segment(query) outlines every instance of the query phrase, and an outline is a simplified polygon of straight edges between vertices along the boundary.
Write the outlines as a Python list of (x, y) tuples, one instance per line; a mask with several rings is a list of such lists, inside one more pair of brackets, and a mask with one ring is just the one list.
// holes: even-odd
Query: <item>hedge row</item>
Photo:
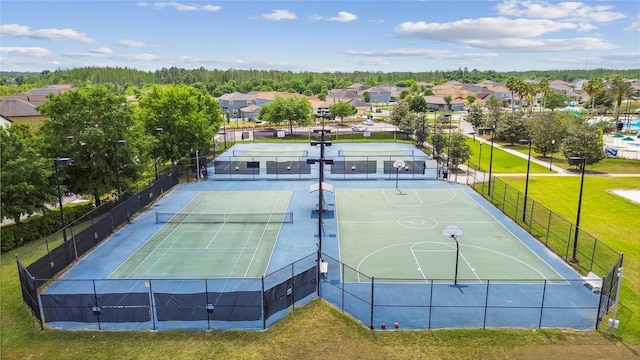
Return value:
[[(60, 230), (60, 213), (58, 209), (47, 211), (40, 215), (35, 215), (26, 219), (23, 219), (20, 223), (7, 225), (1, 228), (0, 245), (2, 253), (16, 248), (24, 244), (50, 236)], [(92, 203), (79, 205), (67, 206), (64, 207), (65, 222), (69, 224), (80, 217), (89, 212), (94, 208)]]

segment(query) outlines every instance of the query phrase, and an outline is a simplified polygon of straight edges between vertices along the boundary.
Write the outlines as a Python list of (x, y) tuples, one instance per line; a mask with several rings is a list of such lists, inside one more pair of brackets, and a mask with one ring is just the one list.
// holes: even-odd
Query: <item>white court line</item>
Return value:
[[(177, 224), (173, 230), (167, 234), (157, 246), (152, 250), (148, 254), (135, 268), (126, 275), (126, 278), (130, 278), (133, 273), (145, 262), (149, 259), (149, 258), (172, 234), (178, 230), (180, 224)], [(138, 252), (136, 251), (133, 253), (112, 272), (108, 275), (111, 276), (115, 272)], [(159, 229), (154, 234), (154, 236), (163, 228), (166, 224)], [(196, 195), (192, 201), (197, 199), (199, 195)], [(203, 199), (200, 199), (200, 202), (196, 208), (202, 203)], [(148, 241), (140, 247), (143, 247), (149, 241)], [(179, 238), (179, 237), (173, 242), (174, 244)]]
[[(256, 256), (259, 247), (264, 237), (264, 235), (270, 223), (266, 223), (264, 227), (262, 233), (258, 242), (255, 247), (254, 252), (248, 265), (244, 275), (246, 277)], [(282, 193), (278, 191), (278, 196), (271, 210), (272, 214), (277, 207)], [(280, 223), (280, 227), (282, 227), (282, 223)], [(275, 248), (275, 243), (274, 246)]]
[[(527, 249), (544, 264), (550, 269), (557, 274), (559, 278), (563, 280), (568, 284), (570, 283), (551, 266), (534, 251), (528, 246), (517, 236), (508, 228), (501, 222), (483, 206), (466, 192), (462, 191), (470, 200), (476, 204), (485, 211), (488, 215), (494, 219), (509, 233), (521, 244)], [(531, 266), (527, 263), (521, 262), (532, 268), (536, 271), (542, 275), (539, 271)], [(490, 205), (495, 207), (491, 202), (485, 199)], [(545, 276), (541, 276), (546, 280), (549, 280)], [(539, 242), (536, 238), (534, 240)], [(533, 237), (533, 235), (529, 235)]]

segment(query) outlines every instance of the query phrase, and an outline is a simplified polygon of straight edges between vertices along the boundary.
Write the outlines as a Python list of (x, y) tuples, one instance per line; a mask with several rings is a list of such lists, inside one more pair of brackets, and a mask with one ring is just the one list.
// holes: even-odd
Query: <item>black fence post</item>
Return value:
[(486, 328), (486, 326), (488, 307), (488, 303), (490, 287), (490, 280), (487, 280), (486, 290), (485, 295), (484, 317), (483, 322), (483, 330), (487, 329)]
[(548, 280), (545, 279), (543, 287), (543, 290), (541, 300), (540, 312), (538, 328), (542, 328), (542, 319), (543, 315), (545, 298), (547, 285), (548, 284)]
[(374, 319), (374, 286), (375, 280), (373, 275), (371, 278), (371, 303), (370, 316), (370, 320), (371, 328), (373, 329), (375, 328)]
[(261, 298), (262, 304), (262, 316), (263, 330), (266, 329), (265, 307), (265, 290), (264, 279), (264, 275), (262, 275), (261, 278), (261, 282), (262, 294)]

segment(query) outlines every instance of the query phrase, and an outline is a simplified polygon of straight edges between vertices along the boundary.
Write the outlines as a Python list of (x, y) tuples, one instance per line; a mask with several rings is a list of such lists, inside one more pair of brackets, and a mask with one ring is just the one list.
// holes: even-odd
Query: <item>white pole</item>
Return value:
[(618, 270), (617, 274), (618, 280), (616, 292), (616, 302), (614, 310), (613, 315), (610, 322), (611, 332), (612, 335), (615, 335), (615, 330), (618, 326), (618, 320), (616, 319), (618, 307), (619, 307), (620, 295), (621, 281), (622, 279), (623, 267), (619, 267)]
[(196, 175), (197, 181), (200, 180), (200, 174), (199, 157), (199, 150), (196, 150)]

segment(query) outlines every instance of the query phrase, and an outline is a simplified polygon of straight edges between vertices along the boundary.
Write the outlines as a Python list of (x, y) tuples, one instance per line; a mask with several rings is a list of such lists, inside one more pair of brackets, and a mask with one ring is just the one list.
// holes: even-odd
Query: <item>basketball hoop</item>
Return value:
[(398, 177), (400, 169), (404, 168), (406, 165), (404, 161), (402, 160), (396, 160), (393, 164), (397, 171), (396, 174), (396, 189), (398, 189)]

